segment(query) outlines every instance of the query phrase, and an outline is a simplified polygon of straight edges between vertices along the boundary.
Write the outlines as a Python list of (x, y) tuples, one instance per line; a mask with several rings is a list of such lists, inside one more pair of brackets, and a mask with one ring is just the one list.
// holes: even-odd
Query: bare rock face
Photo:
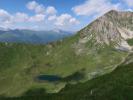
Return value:
[[(80, 49), (81, 45), (83, 50), (84, 44), (85, 46), (87, 42), (88, 43), (93, 44), (92, 46), (98, 48), (104, 48), (104, 46), (110, 46), (117, 49), (127, 51), (131, 51), (132, 47), (128, 45), (127, 41), (125, 40), (133, 38), (133, 12), (120, 12), (112, 10), (110, 11), (104, 15), (100, 17), (94, 21), (86, 27), (80, 31), (79, 30), (80, 36), (80, 38), (77, 44), (76, 43), (76, 48), (79, 49)], [(82, 50), (80, 50), (79, 54)], [(84, 49), (85, 51), (85, 48)]]

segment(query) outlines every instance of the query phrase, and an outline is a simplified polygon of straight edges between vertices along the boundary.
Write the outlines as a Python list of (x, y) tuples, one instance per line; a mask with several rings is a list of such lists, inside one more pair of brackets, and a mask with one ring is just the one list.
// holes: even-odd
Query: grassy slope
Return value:
[(90, 77), (88, 73), (94, 72), (98, 73), (102, 71), (101, 70), (105, 71), (105, 72), (113, 68), (110, 67), (113, 66), (119, 63), (126, 54), (125, 52), (117, 51), (113, 50), (109, 48), (105, 48), (102, 50), (98, 52), (92, 52), (91, 54), (87, 55), (88, 54), (79, 55), (79, 56), (75, 54), (75, 48), (74, 50), (72, 46), (79, 38), (79, 34), (75, 35), (75, 36), (68, 38), (61, 42), (58, 42), (47, 45), (36, 45), (20, 44), (0, 43), (0, 94), (1, 94), (9, 96), (14, 96), (21, 95), (21, 94), (29, 89), (34, 88), (44, 87), (47, 91), (48, 92), (55, 92), (62, 88), (65, 84), (64, 82), (54, 83), (47, 83), (49, 82), (41, 83), (37, 82), (34, 80), (37, 75), (42, 74), (47, 74), (58, 75), (62, 77), (65, 77), (73, 74), (74, 73), (84, 69), (84, 73), (89, 77)]
[(127, 41), (129, 45), (133, 46), (133, 39), (128, 39)]
[[(53, 74), (58, 75), (62, 77), (65, 77), (73, 74), (78, 71), (83, 70), (89, 79), (91, 77), (90, 76), (94, 77), (102, 73), (110, 71), (116, 64), (120, 63), (127, 53), (121, 51), (117, 51), (109, 47), (102, 49), (98, 51), (94, 51), (90, 50), (90, 48), (93, 44), (94, 43), (90, 43), (91, 41), (87, 43), (86, 44), (87, 52), (81, 55), (76, 55), (75, 53), (75, 49), (73, 49), (72, 45), (76, 42), (77, 42), (80, 37), (78, 33), (77, 35), (67, 39), (61, 42), (54, 43), (51, 45), (43, 46), (45, 45), (34, 45), (18, 44), (14, 44), (0, 43), (0, 93), (1, 95), (10, 96), (16, 96), (21, 95), (21, 94), (29, 89), (40, 88), (44, 88), (49, 92), (54, 92), (58, 90), (63, 87), (65, 83), (63, 82), (55, 83), (57, 84), (51, 83), (46, 83), (48, 82), (43, 83), (39, 83), (34, 80), (35, 77), (40, 74)], [(126, 21), (127, 24), (127, 17), (124, 21), (118, 20), (123, 24), (121, 25), (125, 25), (125, 21)], [(128, 27), (132, 29), (132, 25), (129, 24)], [(93, 76), (94, 72), (96, 75)], [(88, 54), (89, 51), (89, 56)]]
[(107, 75), (105, 75), (101, 77), (95, 79), (84, 84), (80, 84), (76, 86), (69, 86), (61, 92), (65, 95), (66, 95), (70, 94), (72, 97), (73, 99), (73, 95), (77, 95), (77, 98), (83, 100), (87, 99), (92, 100), (132, 100), (133, 98), (133, 81), (132, 77), (133, 73), (133, 63), (129, 63), (131, 64), (119, 66), (115, 71)]
[(37, 90), (27, 92), (27, 95), (22, 97), (12, 98), (6, 98), (8, 99), (1, 98), (1, 100), (133, 100), (133, 77), (132, 79), (133, 73), (133, 63), (131, 63), (127, 65), (122, 65), (118, 66), (118, 68), (114, 71), (109, 74), (101, 76), (92, 80), (88, 81), (88, 82), (75, 85), (67, 85), (62, 91), (57, 94), (45, 94), (45, 92), (41, 89), (37, 91)]

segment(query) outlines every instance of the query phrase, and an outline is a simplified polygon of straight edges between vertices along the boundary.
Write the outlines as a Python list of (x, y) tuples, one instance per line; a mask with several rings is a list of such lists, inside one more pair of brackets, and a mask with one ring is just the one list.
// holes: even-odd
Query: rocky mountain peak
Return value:
[(129, 51), (132, 50), (132, 47), (128, 45), (127, 41), (126, 40), (130, 38), (133, 38), (133, 12), (121, 12), (113, 10), (112, 10), (108, 12), (94, 21), (86, 27), (80, 31), (79, 30), (80, 38), (78, 44), (77, 42), (77, 46), (79, 49), (82, 44), (82, 46), (86, 44), (86, 43), (90, 44), (91, 42), (91, 46), (99, 48), (100, 47), (104, 47), (106, 45), (116, 48), (116, 49)]

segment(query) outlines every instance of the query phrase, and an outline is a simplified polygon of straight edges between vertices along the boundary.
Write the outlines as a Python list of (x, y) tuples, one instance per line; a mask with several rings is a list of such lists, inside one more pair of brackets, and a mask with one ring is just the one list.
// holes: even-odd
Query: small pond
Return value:
[(39, 75), (38, 77), (37, 75), (37, 80), (42, 81), (54, 82), (59, 81), (63, 78), (60, 77), (55, 75)]

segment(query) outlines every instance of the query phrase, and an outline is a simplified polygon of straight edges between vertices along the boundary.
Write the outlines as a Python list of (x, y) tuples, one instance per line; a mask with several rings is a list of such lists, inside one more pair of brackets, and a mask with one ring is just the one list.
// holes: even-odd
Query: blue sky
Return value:
[(75, 31), (79, 30), (84, 27), (98, 17), (102, 15), (112, 9), (119, 10), (124, 10), (133, 11), (133, 0), (1, 0), (0, 7), (0, 27), (6, 28), (10, 28), (15, 29), (15, 28), (24, 29), (43, 30), (48, 30), (59, 29), (71, 31)]

